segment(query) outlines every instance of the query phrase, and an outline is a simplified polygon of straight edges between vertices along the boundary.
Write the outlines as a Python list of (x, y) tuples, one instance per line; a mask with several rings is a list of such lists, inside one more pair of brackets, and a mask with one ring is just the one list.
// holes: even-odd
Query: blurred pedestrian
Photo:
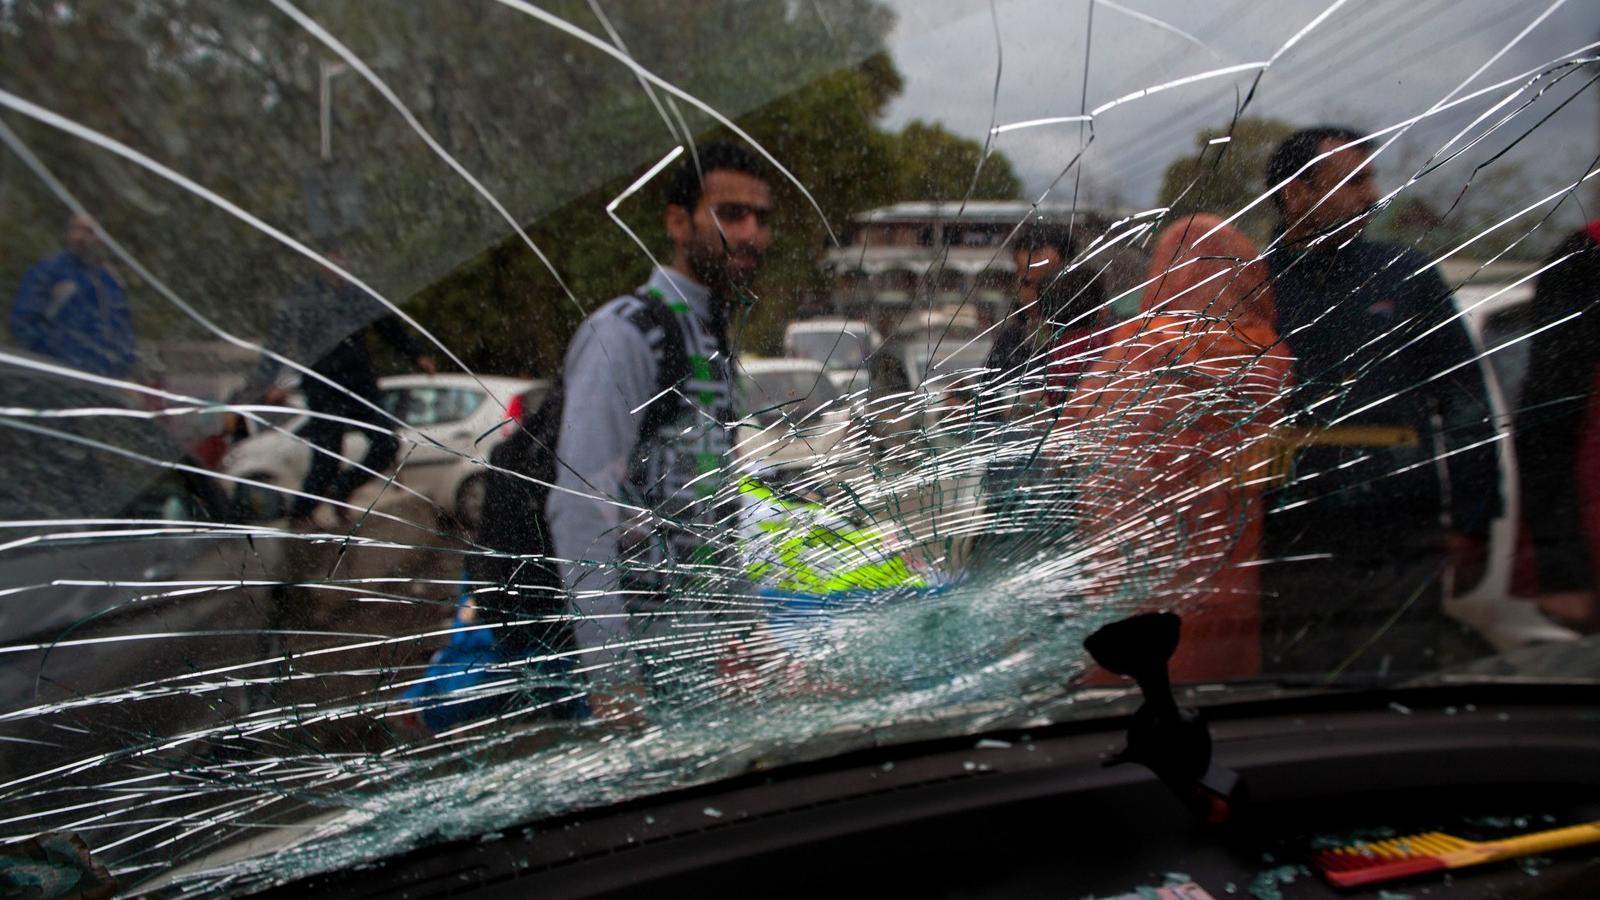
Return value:
[(1011, 313), (997, 330), (986, 365), (987, 383), (979, 398), (979, 412), (995, 426), (991, 436), (996, 448), (982, 478), (987, 522), (969, 552), (998, 563), (1009, 559), (1012, 551), (1005, 548), (1013, 536), (1021, 536), (1026, 546), (1040, 530), (1060, 521), (1056, 512), (1065, 507), (1059, 484), (1041, 455), (1045, 440), (1058, 421), (1062, 406), (1080, 375), (1104, 345), (1110, 323), (1097, 270), (1089, 264), (1072, 265), (1078, 254), (1073, 227), (1062, 223), (1040, 221), (1028, 225), (1014, 245), (1015, 297)]
[(1073, 383), (1104, 345), (1108, 319), (1103, 290), (1091, 263), (1072, 264), (1077, 255), (1073, 229), (1062, 223), (1041, 222), (1032, 224), (1021, 234), (1013, 249), (1016, 283), (1014, 309), (997, 331), (987, 367), (1001, 384), (1013, 384), (1027, 397), (1041, 402), (1064, 399)]
[(1113, 330), (1108, 346), (1084, 374), (1066, 411), (1070, 419), (1059, 445), (1079, 487), (1080, 538), (1089, 549), (1091, 590), (1106, 599), (1174, 609), (1183, 616), (1182, 640), (1170, 666), (1175, 679), (1198, 680), (1251, 677), (1261, 672), (1258, 561), (1264, 509), (1257, 461), (1264, 457), (1291, 382), (1292, 357), (1274, 329), (1274, 302), (1269, 270), (1253, 242), (1215, 216), (1192, 215), (1167, 226), (1156, 240), (1139, 314)]
[(25, 349), (92, 374), (121, 379), (131, 375), (137, 364), (135, 333), (124, 288), (106, 261), (106, 254), (91, 218), (74, 214), (67, 225), (65, 252), (37, 263), (23, 276), (11, 314), (10, 327), (15, 339)]
[(659, 266), (638, 291), (615, 298), (584, 319), (565, 357), (555, 480), (547, 505), (548, 526), (574, 613), (573, 635), (590, 682), (589, 704), (597, 718), (634, 717), (644, 694), (643, 673), (634, 650), (627, 596), (637, 598), (635, 605), (672, 598), (712, 549), (711, 537), (727, 514), (712, 504), (729, 461), (735, 415), (731, 376), (737, 361), (727, 333), (736, 312), (753, 300), (752, 288), (771, 240), (772, 197), (764, 164), (743, 147), (721, 143), (702, 146), (671, 175), (663, 221), (674, 248), (670, 265)]
[[(307, 475), (289, 510), (289, 528), (299, 531), (313, 528), (312, 515), (321, 503), (329, 503), (342, 523), (349, 523), (353, 513), (343, 505), (357, 488), (392, 464), (399, 445), (390, 419), (381, 412), (376, 372), (369, 347), (369, 334), (376, 334), (430, 375), (437, 369), (425, 346), (409, 332), (399, 318), (332, 269), (320, 266), (315, 280), (289, 298), (273, 320), (265, 345), (268, 350), (308, 367), (313, 374), (301, 376), (300, 386), (310, 417), (297, 433), (313, 451)], [(288, 390), (274, 383), (282, 363), (264, 352), (257, 370), (238, 395), (263, 398), (267, 404), (282, 404), (288, 399)], [(358, 429), (369, 443), (358, 466), (341, 467), (344, 435)], [(339, 251), (330, 251), (329, 259), (341, 267), (348, 265)]]
[(1321, 675), (1362, 672), (1378, 676), (1423, 671), (1488, 652), (1488, 645), (1444, 614), (1443, 599), (1474, 587), (1485, 571), (1489, 525), (1501, 510), (1497, 442), (1481, 363), (1444, 281), (1423, 253), (1362, 237), (1378, 195), (1371, 157), (1351, 128), (1317, 127), (1294, 133), (1272, 153), (1265, 176), (1282, 222), (1271, 256), (1278, 330), (1295, 348), (1294, 424), (1307, 431), (1294, 461), (1295, 476), (1277, 498), (1281, 510), (1267, 521), (1268, 556), (1314, 558), (1271, 566), (1264, 574), (1270, 632), (1269, 667)]
[(1600, 223), (1598, 219), (1563, 240), (1546, 262), (1556, 264), (1539, 276), (1532, 304), (1532, 337), (1515, 429), (1523, 518), (1532, 541), (1540, 606), (1553, 618), (1587, 631), (1600, 630), (1600, 604), (1596, 601), (1600, 575), (1600, 389), (1600, 312), (1594, 308), (1600, 297)]

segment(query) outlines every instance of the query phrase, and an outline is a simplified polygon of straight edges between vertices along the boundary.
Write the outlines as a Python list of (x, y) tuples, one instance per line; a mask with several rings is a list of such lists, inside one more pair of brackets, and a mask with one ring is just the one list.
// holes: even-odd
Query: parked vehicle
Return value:
[[(494, 445), (504, 438), (503, 424), (513, 398), (546, 388), (543, 382), (503, 377), (446, 374), (392, 376), (379, 379), (382, 407), (405, 423), (399, 432), (402, 443), (397, 459), (398, 482), (426, 496), (439, 511), (471, 529), (481, 514), (483, 495), (480, 465)], [(306, 420), (302, 415), (282, 424), (281, 429), (260, 431), (235, 446), (222, 461), (225, 473), (267, 485), (237, 485), (234, 489), (235, 506), (247, 516), (258, 520), (278, 518), (287, 507), (287, 495), (276, 488), (298, 489), (309, 467), (312, 450), (293, 434)], [(347, 459), (359, 460), (367, 444), (359, 430), (347, 433), (342, 453)]]
[(823, 364), (812, 360), (787, 358), (745, 358), (739, 362), (739, 389), (744, 406), (749, 415), (766, 427), (785, 421), (799, 425), (816, 415), (830, 410), (840, 396), (826, 376)]
[(1491, 524), (1486, 572), (1480, 582), (1464, 594), (1444, 601), (1446, 611), (1478, 632), (1497, 649), (1506, 652), (1541, 642), (1570, 640), (1574, 635), (1544, 617), (1533, 603), (1511, 596), (1517, 560), (1518, 524), (1524, 510), (1514, 440), (1510, 440), (1528, 366), (1531, 341), (1523, 339), (1534, 324), (1529, 308), (1535, 294), (1532, 280), (1517, 284), (1466, 284), (1456, 290), (1453, 298), (1479, 351), (1489, 351), (1484, 363), (1488, 395), (1499, 428), (1507, 437), (1499, 443), (1500, 489), (1504, 503), (1503, 514)]
[(905, 317), (895, 328), (890, 340), (919, 338), (932, 341), (959, 339), (964, 341), (977, 335), (983, 330), (975, 309), (963, 306), (942, 306), (913, 312)]
[(863, 321), (835, 318), (819, 318), (792, 322), (785, 330), (784, 347), (787, 356), (817, 361), (830, 371), (858, 371), (865, 365), (870, 355), (883, 341), (875, 328)]
[(889, 404), (903, 413), (891, 418), (868, 415), (869, 419), (898, 434), (914, 428), (933, 429), (944, 417), (970, 399), (985, 378), (983, 370), (993, 345), (992, 337), (957, 333), (954, 329), (947, 335), (899, 331), (879, 349), (870, 368), (868, 403), (875, 405)]
[(1533, 300), (1534, 286), (1532, 280), (1513, 285), (1493, 284), (1489, 285), (1469, 284), (1458, 288), (1455, 293), (1457, 307), (1462, 310), (1469, 330), (1490, 353), (1488, 359), (1508, 405), (1514, 409), (1522, 392), (1522, 383), (1527, 371), (1531, 342), (1522, 339), (1533, 326), (1529, 303)]
[(780, 358), (747, 358), (740, 361), (738, 377), (739, 406), (744, 415), (734, 451), (741, 463), (768, 466), (784, 465), (826, 453), (842, 439), (850, 423), (850, 412), (838, 387), (830, 380), (822, 363), (806, 359)]

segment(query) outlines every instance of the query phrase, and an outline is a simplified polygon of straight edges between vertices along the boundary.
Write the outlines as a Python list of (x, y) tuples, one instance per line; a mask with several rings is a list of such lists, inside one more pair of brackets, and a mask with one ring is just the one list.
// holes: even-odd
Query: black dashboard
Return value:
[(1309, 862), (1314, 849), (1355, 839), (1435, 830), (1482, 840), (1600, 819), (1600, 694), (1588, 687), (1468, 685), (1411, 691), (1364, 692), (1223, 705), (1208, 709), (1217, 761), (1243, 774), (1251, 796), (1228, 827), (1203, 826), (1163, 784), (1140, 766), (1102, 764), (1122, 745), (1127, 716), (869, 750), (752, 775), (534, 825), (494, 840), (433, 846), (364, 870), (287, 884), (273, 894), (356, 898), (765, 896), (1087, 897), (1147, 896), (1292, 898), (1430, 896), (1476, 898), (1600, 897), (1600, 844), (1345, 893), (1326, 885)]

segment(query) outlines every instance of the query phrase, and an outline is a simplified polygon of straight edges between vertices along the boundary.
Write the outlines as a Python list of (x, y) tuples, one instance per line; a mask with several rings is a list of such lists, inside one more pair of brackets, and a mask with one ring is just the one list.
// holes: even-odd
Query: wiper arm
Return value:
[(1126, 748), (1106, 762), (1106, 766), (1132, 762), (1146, 766), (1171, 788), (1197, 816), (1209, 824), (1222, 825), (1235, 818), (1246, 797), (1244, 781), (1237, 772), (1213, 763), (1211, 731), (1198, 711), (1179, 707), (1171, 687), (1167, 663), (1178, 645), (1181, 620), (1175, 613), (1163, 612), (1137, 615), (1102, 627), (1084, 641), (1086, 648), (1097, 663), (1108, 671), (1136, 679), (1144, 699), (1128, 728)]

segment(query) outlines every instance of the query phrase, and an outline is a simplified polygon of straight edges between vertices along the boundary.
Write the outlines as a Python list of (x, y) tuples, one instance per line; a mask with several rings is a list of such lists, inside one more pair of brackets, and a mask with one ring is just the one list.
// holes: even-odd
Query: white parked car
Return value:
[(1454, 300), (1478, 352), (1490, 351), (1482, 366), (1498, 430), (1507, 436), (1499, 445), (1503, 514), (1491, 524), (1487, 569), (1481, 583), (1462, 595), (1443, 601), (1446, 613), (1476, 630), (1501, 653), (1533, 644), (1573, 640), (1578, 636), (1543, 616), (1535, 604), (1511, 596), (1511, 583), (1515, 560), (1519, 517), (1522, 511), (1515, 442), (1510, 438), (1528, 364), (1531, 341), (1524, 339), (1533, 323), (1530, 308), (1534, 293), (1533, 281), (1512, 284), (1468, 284), (1455, 289)]
[[(397, 431), (402, 445), (396, 455), (400, 483), (426, 496), (438, 510), (473, 528), (481, 516), (484, 484), (480, 462), (506, 434), (505, 423), (515, 398), (537, 403), (547, 383), (506, 377), (457, 374), (422, 375), (387, 376), (379, 379), (380, 405), (406, 424)], [(280, 424), (284, 431), (264, 429), (236, 445), (223, 459), (223, 470), (228, 474), (295, 490), (303, 483), (313, 451), (293, 433), (307, 421), (303, 414)], [(235, 507), (258, 519), (278, 518), (285, 512), (291, 495), (248, 485), (235, 486)], [(358, 462), (367, 450), (367, 438), (355, 429), (345, 434), (342, 455)]]
[(1469, 331), (1482, 345), (1480, 349), (1492, 351), (1488, 358), (1509, 408), (1514, 409), (1519, 405), (1522, 383), (1527, 371), (1531, 341), (1522, 339), (1533, 324), (1530, 312), (1535, 285), (1530, 281), (1512, 285), (1491, 285), (1468, 284), (1455, 289), (1456, 305), (1462, 312)]
[(930, 341), (941, 343), (956, 340), (962, 343), (978, 335), (983, 329), (975, 310), (969, 307), (944, 305), (930, 309), (921, 309), (908, 314), (895, 328), (890, 340), (900, 339)]
[(818, 318), (792, 322), (785, 329), (784, 346), (786, 355), (798, 359), (809, 359), (822, 364), (829, 370), (854, 371), (862, 369), (873, 351), (882, 343), (881, 337), (871, 325), (863, 321), (837, 318)]
[(993, 338), (952, 332), (934, 334), (931, 338), (926, 333), (898, 332), (880, 348), (871, 368), (867, 405), (861, 414), (876, 432), (887, 437), (920, 431), (937, 432), (938, 423), (954, 411), (966, 405), (982, 386), (986, 362), (993, 346)]
[(746, 357), (739, 362), (737, 376), (738, 408), (744, 417), (739, 427), (735, 454), (743, 464), (763, 467), (782, 466), (823, 455), (836, 445), (850, 426), (850, 411), (837, 386), (831, 381), (822, 363), (810, 359)]

